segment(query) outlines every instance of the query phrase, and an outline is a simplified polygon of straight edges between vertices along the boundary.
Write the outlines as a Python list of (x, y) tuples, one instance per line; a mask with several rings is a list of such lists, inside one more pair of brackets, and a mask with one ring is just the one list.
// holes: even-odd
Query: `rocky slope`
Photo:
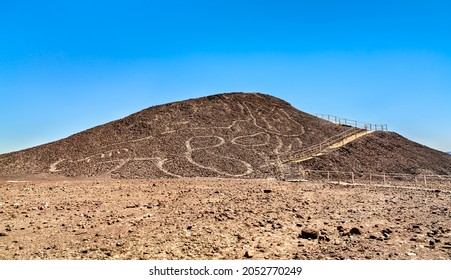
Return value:
[[(280, 158), (294, 152), (321, 142), (350, 128), (337, 125), (300, 111), (284, 101), (271, 96), (255, 93), (228, 93), (151, 107), (119, 120), (95, 127), (55, 142), (17, 152), (0, 155), (0, 176), (14, 176), (28, 174), (46, 174), (73, 177), (99, 176), (117, 178), (160, 178), (193, 177), (256, 178), (278, 177), (280, 173)], [(451, 173), (451, 156), (417, 144), (390, 133), (379, 133), (374, 135), (370, 135), (335, 152), (310, 161), (306, 166), (317, 168), (356, 168), (360, 170), (373, 169), (396, 172), (401, 171), (414, 173), (423, 172), (445, 174)], [(354, 162), (358, 162), (359, 166), (353, 166)]]
[(451, 156), (439, 151), (411, 141), (393, 132), (380, 132), (378, 131), (361, 138), (328, 154), (310, 160), (303, 163), (304, 168), (324, 170), (364, 172), (371, 171), (375, 173), (396, 173), (413, 174), (436, 175), (451, 175)]

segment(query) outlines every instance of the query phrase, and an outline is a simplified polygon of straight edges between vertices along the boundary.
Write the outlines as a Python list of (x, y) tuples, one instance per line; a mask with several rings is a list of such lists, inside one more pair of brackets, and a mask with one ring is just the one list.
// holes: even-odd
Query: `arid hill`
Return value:
[[(350, 127), (334, 124), (298, 110), (283, 100), (259, 93), (227, 93), (151, 107), (122, 119), (81, 132), (59, 141), (12, 153), (0, 155), (0, 175), (6, 176), (36, 174), (50, 174), (72, 177), (98, 176), (117, 178), (170, 178), (177, 177), (280, 178), (281, 160), (291, 154), (323, 142), (350, 129)], [(377, 132), (362, 137), (340, 148), (302, 163), (305, 168), (383, 172), (402, 172), (416, 174), (451, 174), (451, 156), (410, 141), (394, 133)]]

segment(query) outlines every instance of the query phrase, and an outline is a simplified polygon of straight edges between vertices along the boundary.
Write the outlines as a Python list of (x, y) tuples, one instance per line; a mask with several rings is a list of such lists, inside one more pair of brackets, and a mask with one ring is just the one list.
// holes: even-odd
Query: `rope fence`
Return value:
[(371, 173), (363, 173), (334, 171), (312, 170), (303, 170), (301, 169), (285, 168), (290, 171), (285, 173), (285, 179), (288, 181), (304, 180), (313, 181), (319, 181), (340, 182), (352, 184), (384, 185), (397, 186), (413, 186), (431, 188), (442, 187), (451, 188), (451, 175), (421, 175), (403, 174), (387, 173), (383, 174)]

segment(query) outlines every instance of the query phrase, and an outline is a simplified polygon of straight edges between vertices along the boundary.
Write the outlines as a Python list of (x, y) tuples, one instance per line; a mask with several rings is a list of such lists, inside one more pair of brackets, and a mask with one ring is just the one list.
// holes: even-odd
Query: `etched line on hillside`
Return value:
[(134, 139), (126, 141), (118, 142), (113, 143), (102, 146), (103, 148), (116, 145), (124, 144), (128, 144), (132, 143), (139, 142), (150, 139), (154, 138), (156, 138), (152, 135), (141, 138), (135, 139)]
[(279, 137), (281, 136), (276, 135), (275, 138), (276, 136), (277, 145), (273, 152), (274, 152), (275, 155), (278, 155), (280, 152), (283, 146), (283, 142), (281, 138)]
[[(270, 136), (268, 133), (264, 132), (260, 132), (253, 134), (249, 135), (239, 136), (232, 139), (231, 142), (232, 143), (236, 145), (242, 146), (253, 147), (260, 146), (264, 146), (268, 145), (270, 140)], [(265, 135), (266, 138), (264, 143), (254, 144), (242, 144), (236, 142), (240, 139), (252, 138), (258, 135), (263, 135), (261, 134)]]
[[(203, 165), (195, 161), (192, 156), (193, 151), (200, 150), (205, 150), (221, 146), (225, 144), (225, 139), (218, 136), (213, 135), (211, 136), (197, 136), (189, 138), (185, 143), (187, 150), (185, 154), (186, 159), (192, 164), (201, 168), (205, 169), (210, 170), (216, 173), (232, 177), (239, 177), (247, 175), (253, 172), (253, 168), (250, 164), (245, 161), (237, 159), (230, 157), (220, 155), (216, 155), (216, 157), (220, 157), (238, 162), (245, 166), (246, 170), (244, 173), (238, 174), (233, 174), (225, 172), (213, 167)], [(220, 143), (209, 146), (197, 148), (193, 148), (191, 145), (191, 141), (197, 138), (212, 138), (212, 137), (220, 140)]]
[(236, 125), (239, 122), (245, 122), (249, 121), (249, 119), (246, 119), (242, 120), (234, 120), (230, 125), (226, 126), (221, 126), (203, 127), (196, 127), (182, 128), (174, 130), (166, 131), (160, 134), (163, 135), (170, 134), (181, 131), (203, 130), (222, 129), (232, 129), (232, 127)]
[[(250, 117), (251, 117), (253, 124), (257, 127), (267, 132), (268, 133), (281, 136), (290, 137), (298, 137), (304, 133), (304, 129), (302, 125), (301, 125), (296, 121), (292, 119), (289, 115), (285, 113), (287, 116), (287, 117), (289, 120), (294, 122), (301, 126), (301, 130), (303, 130), (298, 134), (284, 134), (278, 131), (274, 131), (268, 130), (268, 129), (261, 126), (257, 123), (257, 119), (256, 119), (248, 105), (246, 103), (248, 102), (243, 101), (243, 105), (246, 107)], [(279, 108), (282, 112), (284, 110), (280, 108)]]
[(61, 171), (57, 169), (57, 165), (66, 160), (64, 159), (60, 159), (62, 160), (59, 160), (55, 162), (50, 165), (49, 172), (53, 173)]
[[(157, 139), (158, 135), (162, 136), (176, 133), (182, 131), (199, 131), (199, 134), (207, 132), (213, 133), (215, 135), (200, 135), (192, 137), (185, 141), (185, 149), (184, 156), (189, 163), (203, 169), (209, 170), (221, 175), (236, 177), (244, 176), (254, 172), (253, 166), (248, 162), (232, 157), (219, 154), (210, 150), (229, 144), (231, 144), (250, 149), (248, 152), (258, 155), (262, 161), (271, 161), (269, 157), (255, 148), (271, 145), (275, 139), (277, 146), (273, 151), (277, 155), (284, 151), (289, 151), (293, 148), (292, 143), (285, 143), (284, 137), (294, 138), (302, 145), (299, 136), (305, 132), (304, 127), (290, 116), (285, 110), (275, 105), (267, 109), (262, 107), (258, 107), (256, 116), (250, 104), (245, 101), (235, 103), (245, 116), (245, 118), (232, 120), (221, 126), (210, 126), (182, 127), (190, 124), (189, 120), (182, 119), (175, 123), (166, 125), (166, 130), (157, 134), (129, 140), (106, 144), (99, 149), (104, 149), (113, 146), (132, 144)], [(129, 152), (126, 148), (105, 151), (79, 159), (74, 160), (68, 159), (62, 159), (51, 164), (48, 171), (53, 173), (62, 171), (69, 168), (70, 164), (83, 162), (89, 165), (88, 168), (93, 168), (94, 164), (118, 163), (105, 173), (112, 173), (117, 171), (132, 161), (138, 161), (149, 160), (161, 171), (166, 174), (175, 177), (183, 177), (172, 172), (164, 167), (165, 163), (170, 162), (172, 157), (140, 157), (136, 155), (127, 154), (126, 157), (120, 155), (122, 151)], [(239, 166), (243, 166), (243, 172), (238, 174), (221, 170), (221, 166), (211, 166), (200, 163), (195, 160), (193, 156), (193, 151), (202, 150), (210, 156), (214, 160), (225, 160), (234, 162)], [(226, 140), (224, 135), (231, 135), (228, 133), (221, 134), (220, 130), (233, 130), (241, 122), (246, 123), (244, 127), (252, 126), (260, 131), (247, 134), (229, 138)], [(290, 134), (281, 132), (278, 128), (280, 124), (287, 126), (291, 123), (295, 124), (299, 130), (299, 134)], [(214, 144), (197, 147), (193, 146), (195, 139), (201, 139), (212, 138), (216, 139)], [(64, 162), (68, 163), (62, 169), (57, 168)], [(271, 116), (265, 116), (264, 112), (268, 112)], [(116, 153), (120, 159), (114, 159)], [(158, 150), (164, 151), (164, 146)]]
[(169, 161), (167, 158), (153, 157), (148, 157), (146, 158), (135, 158), (132, 160), (141, 161), (152, 161), (152, 162), (159, 170), (168, 175), (178, 178), (182, 178), (182, 176), (171, 172), (164, 168), (164, 164)]
[[(54, 173), (62, 171), (63, 170), (58, 169), (58, 165), (65, 161), (69, 163), (85, 162), (89, 164), (92, 161), (97, 157), (99, 159), (110, 158), (115, 154), (120, 154), (122, 150), (126, 152), (130, 151), (126, 148), (122, 148), (117, 150), (112, 150), (99, 153), (83, 158), (74, 160), (68, 159), (61, 159), (51, 164), (50, 163), (49, 171), (50, 173)], [(126, 161), (130, 160), (130, 158), (126, 158), (124, 159), (108, 160), (96, 162), (96, 164), (100, 164)], [(113, 167), (112, 170), (107, 172), (112, 172), (117, 167)]]

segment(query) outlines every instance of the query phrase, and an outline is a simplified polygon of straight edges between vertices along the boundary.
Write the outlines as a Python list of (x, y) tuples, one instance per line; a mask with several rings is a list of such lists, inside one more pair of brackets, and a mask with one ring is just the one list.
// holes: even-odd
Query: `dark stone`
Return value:
[(354, 227), (350, 230), (350, 234), (353, 235), (361, 235), (362, 233), (360, 229), (355, 227)]
[(0, 237), (3, 236), (7, 236), (7, 234), (3, 232), (0, 232)]
[(320, 241), (330, 242), (330, 238), (328, 236), (324, 235), (320, 235), (318, 238), (319, 242)]
[(315, 229), (311, 228), (304, 228), (301, 232), (300, 236), (298, 237), (307, 239), (309, 238), (312, 239), (317, 239), (319, 235), (319, 231)]
[(262, 191), (265, 193), (271, 193), (272, 191), (273, 190), (266, 189)]

